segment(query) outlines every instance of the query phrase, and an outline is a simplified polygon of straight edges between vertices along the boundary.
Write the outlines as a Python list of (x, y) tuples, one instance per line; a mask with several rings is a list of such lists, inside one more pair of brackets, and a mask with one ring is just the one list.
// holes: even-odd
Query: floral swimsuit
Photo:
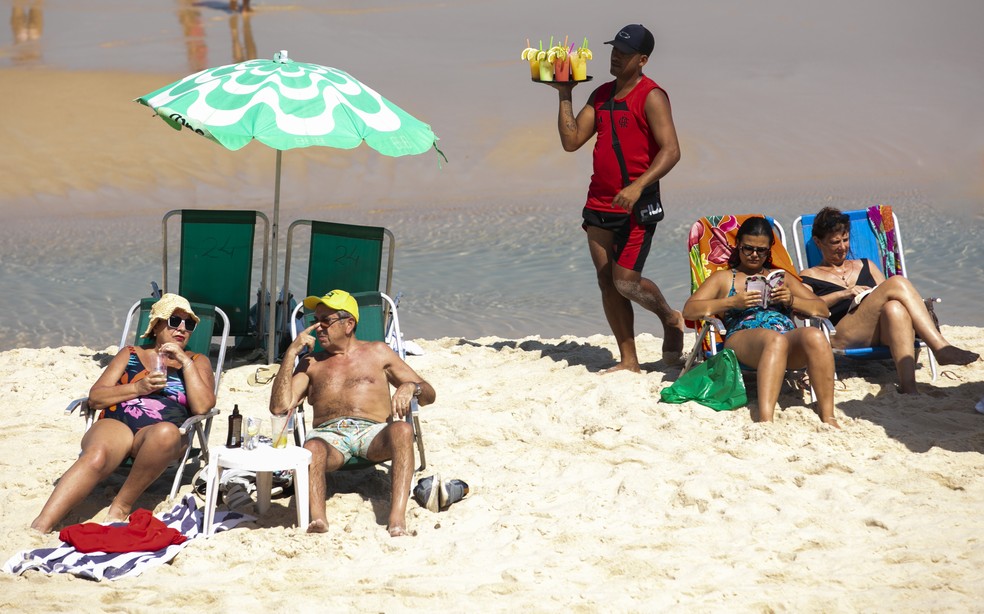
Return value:
[[(761, 328), (774, 330), (780, 333), (788, 332), (794, 329), (795, 325), (790, 316), (788, 310), (778, 310), (774, 307), (764, 308), (757, 306), (747, 308), (729, 310), (724, 314), (723, 322), (727, 331), (726, 338), (741, 330)], [(728, 297), (736, 295), (735, 287), (736, 269), (732, 269), (732, 284)]]
[[(169, 371), (165, 388), (148, 395), (120, 402), (103, 411), (100, 418), (114, 419), (125, 423), (135, 435), (139, 429), (161, 422), (169, 422), (179, 427), (190, 415), (187, 396), (183, 380), (183, 369)], [(142, 364), (134, 348), (129, 346), (130, 356), (124, 372), (117, 385), (132, 383), (148, 376), (149, 372)]]

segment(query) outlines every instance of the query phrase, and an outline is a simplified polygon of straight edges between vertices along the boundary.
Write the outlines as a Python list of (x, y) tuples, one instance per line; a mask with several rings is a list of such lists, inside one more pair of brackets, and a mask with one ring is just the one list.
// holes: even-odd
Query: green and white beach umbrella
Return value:
[[(141, 97), (135, 100), (151, 108), (176, 130), (187, 128), (231, 150), (238, 150), (255, 139), (276, 150), (276, 175), (272, 232), (272, 289), (277, 289), (277, 253), (282, 150), (319, 146), (345, 149), (357, 148), (363, 142), (381, 154), (393, 157), (420, 154), (433, 149), (444, 158), (436, 146), (437, 138), (429, 126), (404, 111), (344, 71), (334, 68), (290, 60), (286, 51), (280, 51), (272, 60), (255, 60), (203, 70)], [(273, 360), (275, 308), (270, 308), (268, 359)]]

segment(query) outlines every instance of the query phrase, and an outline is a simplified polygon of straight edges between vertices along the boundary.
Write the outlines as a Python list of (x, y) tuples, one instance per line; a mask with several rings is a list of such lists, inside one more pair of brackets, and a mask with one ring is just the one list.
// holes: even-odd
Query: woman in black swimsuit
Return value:
[[(979, 354), (951, 346), (940, 333), (921, 296), (907, 279), (897, 275), (886, 280), (878, 266), (865, 259), (847, 259), (850, 250), (849, 217), (837, 209), (828, 207), (821, 210), (815, 217), (811, 237), (822, 254), (822, 263), (801, 272), (802, 281), (826, 302), (831, 312), (830, 320), (836, 325), (836, 334), (830, 338), (833, 347), (842, 349), (885, 345), (889, 348), (896, 366), (900, 392), (917, 394), (915, 374), (915, 335), (926, 342), (940, 364), (964, 365), (979, 360)], [(854, 304), (855, 296), (872, 289), (858, 305)]]

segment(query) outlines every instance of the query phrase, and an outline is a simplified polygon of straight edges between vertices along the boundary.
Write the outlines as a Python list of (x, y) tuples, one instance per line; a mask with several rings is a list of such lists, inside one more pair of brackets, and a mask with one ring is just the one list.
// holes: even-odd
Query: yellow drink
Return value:
[(587, 59), (577, 54), (570, 55), (570, 58), (574, 81), (585, 81), (587, 76), (587, 71), (586, 67)]
[(271, 418), (271, 432), (274, 448), (285, 448), (289, 445), (289, 441), (293, 439), (293, 428), (288, 422), (288, 416), (286, 415), (273, 415)]
[(531, 73), (531, 77), (535, 80), (540, 78), (540, 62), (534, 59), (529, 61)]

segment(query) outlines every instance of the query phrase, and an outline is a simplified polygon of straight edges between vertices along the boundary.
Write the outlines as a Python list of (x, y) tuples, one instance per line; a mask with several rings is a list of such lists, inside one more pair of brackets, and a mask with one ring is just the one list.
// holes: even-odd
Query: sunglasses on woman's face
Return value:
[(183, 322), (187, 332), (192, 332), (195, 330), (197, 323), (193, 318), (182, 318), (172, 314), (167, 321), (167, 326), (172, 329), (178, 329)]
[(764, 255), (770, 252), (771, 247), (759, 247), (748, 245), (743, 245), (739, 246), (741, 250), (745, 255), (750, 256), (754, 254), (759, 255)]

